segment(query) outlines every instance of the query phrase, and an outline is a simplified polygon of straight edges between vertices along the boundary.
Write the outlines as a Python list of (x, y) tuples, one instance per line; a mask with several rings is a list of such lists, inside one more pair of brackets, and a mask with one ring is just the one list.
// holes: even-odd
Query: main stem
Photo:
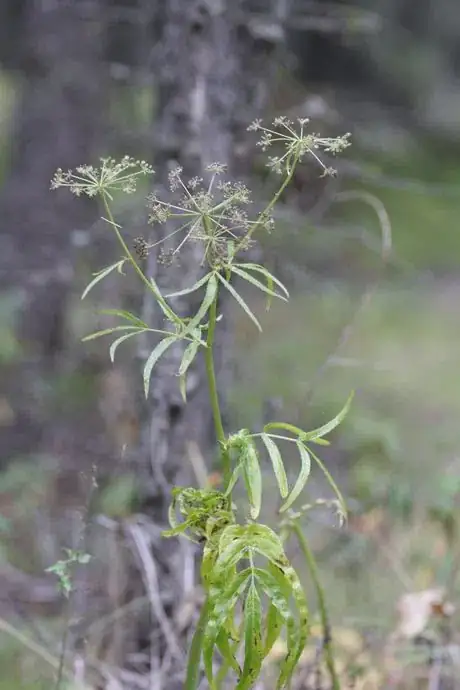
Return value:
[(222, 466), (224, 481), (224, 486), (228, 485), (231, 475), (231, 465), (229, 453), (225, 448), (225, 444), (226, 438), (223, 426), (216, 381), (213, 350), (216, 323), (217, 321), (217, 294), (210, 308), (207, 338), (207, 346), (204, 350), (205, 365), (206, 369), (208, 384), (209, 395), (217, 440), (221, 448)]

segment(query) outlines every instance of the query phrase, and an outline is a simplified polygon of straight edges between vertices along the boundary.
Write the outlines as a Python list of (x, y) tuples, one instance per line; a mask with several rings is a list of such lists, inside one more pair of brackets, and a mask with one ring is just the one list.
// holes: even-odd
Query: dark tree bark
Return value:
[[(22, 301), (18, 327), (20, 343), (27, 362), (21, 362), (21, 370), (32, 365), (35, 374), (42, 375), (48, 365), (52, 369), (63, 345), (66, 300), (72, 276), (70, 250), (73, 231), (86, 228), (93, 218), (95, 209), (90, 204), (67, 193), (50, 193), (50, 180), (57, 167), (65, 169), (93, 159), (101, 144), (103, 101), (102, 57), (103, 53), (99, 0), (90, 3), (36, 0), (29, 0), (24, 6), (20, 56), (23, 78), (22, 92), (12, 135), (11, 170), (0, 195), (0, 288), (19, 291)], [(36, 381), (30, 376), (22, 382), (21, 401), (29, 407), (41, 407), (31, 387)], [(23, 430), (20, 434), (23, 447), (28, 435)], [(33, 414), (27, 425), (33, 427)], [(26, 447), (12, 449), (26, 451)]]

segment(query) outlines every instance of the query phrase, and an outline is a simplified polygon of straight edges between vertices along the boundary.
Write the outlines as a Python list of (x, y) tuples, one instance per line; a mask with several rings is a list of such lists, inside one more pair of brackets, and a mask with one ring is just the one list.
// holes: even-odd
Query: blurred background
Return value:
[[(460, 314), (460, 6), (456, 0), (30, 0), (2, 0), (0, 12), (0, 690), (52, 687), (60, 665), (65, 688), (182, 688), (183, 656), (201, 599), (193, 547), (161, 540), (169, 488), (216, 470), (199, 366), (190, 411), (184, 409), (167, 364), (158, 369), (147, 404), (140, 396), (142, 350), (126, 347), (111, 366), (106, 341), (80, 342), (83, 336), (108, 322), (97, 313), (101, 308), (132, 308), (159, 320), (131, 276), (108, 278), (83, 301), (79, 297), (94, 272), (118, 260), (118, 250), (96, 203), (49, 189), (54, 170), (127, 154), (153, 163), (160, 187), (177, 162), (193, 175), (214, 160), (228, 162), (230, 174), (252, 187), (257, 205), (268, 199), (276, 184), (246, 127), (255, 117), (310, 117), (312, 131), (333, 137), (351, 131), (353, 145), (332, 162), (339, 175), (323, 178), (319, 167), (306, 161), (276, 210), (276, 231), (261, 238), (260, 257), (289, 287), (292, 300), (267, 312), (247, 293), (264, 326), (262, 337), (233, 305), (223, 306), (228, 326), (221, 340), (220, 370), (227, 428), (252, 427), (276, 417), (310, 429), (336, 414), (352, 390), (357, 391), (351, 412), (322, 456), (348, 500), (351, 520), (343, 529), (325, 507), (307, 512), (304, 529), (316, 554), (327, 597), (344, 688), (460, 688), (460, 627), (454, 608), (459, 591), (460, 545)], [(145, 206), (148, 183), (133, 196), (114, 199), (115, 213), (129, 240), (150, 234)], [(193, 253), (185, 257), (186, 267), (170, 267), (153, 252), (148, 266), (161, 286), (177, 285), (193, 271)], [(306, 655), (295, 688), (328, 688), (313, 655)], [(75, 592), (66, 600), (48, 567), (70, 558)], [(305, 499), (330, 498), (330, 490), (314, 470)], [(264, 518), (275, 525), (270, 479), (268, 471)], [(308, 575), (294, 546), (290, 553), (308, 588)], [(76, 554), (90, 553), (90, 563), (73, 563)], [(294, 476), (298, 459), (286, 458)]]

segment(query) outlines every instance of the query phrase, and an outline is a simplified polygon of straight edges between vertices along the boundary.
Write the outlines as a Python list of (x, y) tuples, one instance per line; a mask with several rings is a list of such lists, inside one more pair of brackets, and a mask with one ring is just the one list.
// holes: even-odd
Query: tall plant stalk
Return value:
[[(138, 176), (154, 173), (146, 161), (102, 159), (100, 167), (82, 165), (74, 172), (57, 171), (51, 187), (68, 187), (76, 195), (101, 196), (106, 218), (123, 251), (120, 260), (98, 272), (83, 293), (83, 298), (108, 275), (130, 265), (144, 287), (152, 293), (164, 316), (165, 329), (153, 329), (135, 314), (118, 308), (106, 311), (120, 323), (87, 336), (88, 340), (112, 334), (116, 336), (109, 349), (112, 362), (118, 347), (130, 338), (143, 334), (154, 334), (157, 340), (143, 366), (144, 394), (148, 396), (153, 368), (169, 347), (180, 342), (183, 356), (177, 373), (181, 392), (186, 402), (187, 374), (198, 353), (203, 351), (210, 405), (221, 458), (223, 489), (175, 487), (169, 513), (170, 529), (163, 533), (167, 538), (183, 534), (204, 544), (200, 575), (206, 596), (189, 652), (185, 690), (197, 690), (203, 668), (211, 690), (219, 689), (228, 670), (236, 677), (235, 690), (249, 690), (260, 676), (263, 662), (284, 629), (288, 651), (279, 669), (278, 690), (289, 685), (309, 636), (309, 607), (301, 583), (284, 550), (282, 536), (259, 520), (264, 485), (259, 455), (264, 452), (270, 460), (282, 500), (280, 514), (286, 513), (301, 494), (310, 475), (312, 459), (323, 472), (344, 511), (343, 499), (331, 475), (309, 446), (329, 444), (325, 437), (344, 420), (352, 398), (332, 420), (309, 432), (284, 422), (271, 421), (260, 434), (245, 428), (228, 435), (223, 426), (214, 359), (218, 301), (222, 292), (233, 298), (260, 332), (260, 321), (233, 284), (236, 277), (266, 295), (268, 308), (273, 298), (288, 302), (289, 292), (282, 282), (262, 265), (244, 261), (241, 255), (253, 243), (256, 231), (274, 229), (272, 211), (305, 156), (311, 156), (322, 166), (324, 175), (334, 173), (319, 158), (318, 151), (336, 154), (348, 146), (348, 135), (332, 139), (306, 133), (307, 119), (294, 123), (286, 118), (278, 118), (267, 128), (259, 120), (248, 128), (259, 133), (262, 150), (278, 147), (277, 155), (271, 156), (267, 165), (281, 177), (278, 189), (263, 211), (251, 219), (247, 209), (251, 201), (249, 189), (241, 183), (223, 179), (225, 166), (215, 162), (204, 171), (206, 180), (198, 177), (185, 181), (180, 168), (170, 173), (171, 200), (165, 200), (152, 193), (148, 198), (151, 223), (176, 222), (178, 227), (165, 239), (179, 238), (171, 257), (175, 258), (189, 240), (202, 245), (204, 274), (195, 284), (164, 296), (152, 277), (146, 275), (134, 254), (145, 257), (152, 245), (138, 237), (133, 252), (110, 208), (113, 191), (134, 192)], [(299, 527), (294, 525), (315, 583), (327, 641), (325, 651), (334, 689), (338, 688), (329, 641), (327, 614), (319, 573)], [(197, 291), (203, 295), (198, 311), (185, 317), (178, 316), (167, 299)], [(280, 447), (293, 442), (299, 454), (300, 470), (296, 481), (290, 487)], [(232, 501), (232, 490), (239, 481), (247, 493), (248, 509), (241, 519)], [(222, 660), (220, 672), (215, 673), (215, 652)]]

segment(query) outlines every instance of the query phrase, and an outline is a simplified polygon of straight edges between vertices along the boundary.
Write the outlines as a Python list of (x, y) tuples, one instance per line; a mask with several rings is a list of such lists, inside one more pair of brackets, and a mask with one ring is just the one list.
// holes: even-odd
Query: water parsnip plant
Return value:
[[(147, 200), (151, 225), (168, 224), (169, 233), (153, 244), (141, 237), (131, 242), (113, 217), (112, 204), (114, 192), (132, 193), (140, 176), (153, 174), (150, 164), (127, 157), (118, 162), (108, 157), (97, 167), (82, 165), (74, 171), (56, 171), (51, 188), (68, 187), (73, 194), (100, 198), (104, 211), (104, 219), (115, 234), (121, 248), (120, 260), (100, 270), (83, 292), (82, 299), (109, 274), (132, 269), (145, 289), (152, 293), (164, 317), (164, 329), (155, 329), (131, 312), (111, 307), (103, 312), (120, 320), (117, 325), (88, 335), (84, 341), (108, 335), (115, 336), (108, 351), (112, 362), (119, 346), (137, 336), (147, 334), (156, 340), (143, 366), (144, 393), (148, 397), (153, 368), (171, 345), (182, 342), (182, 360), (177, 372), (181, 394), (185, 402), (187, 373), (195, 358), (203, 355), (223, 478), (223, 489), (183, 487), (174, 488), (169, 513), (170, 529), (164, 533), (165, 538), (182, 535), (203, 545), (201, 577), (206, 597), (190, 648), (185, 689), (196, 690), (203, 668), (211, 690), (218, 690), (227, 674), (234, 673), (236, 690), (250, 690), (261, 673), (263, 662), (281, 634), (286, 636), (287, 653), (279, 669), (277, 689), (283, 688), (290, 682), (309, 636), (309, 607), (300, 580), (285, 553), (284, 540), (291, 534), (297, 535), (320, 594), (321, 586), (313, 558), (291, 507), (302, 493), (310, 475), (312, 460), (323, 472), (333, 490), (342, 521), (347, 513), (340, 491), (313, 447), (330, 444), (325, 437), (341, 423), (351, 405), (351, 396), (337, 416), (319, 428), (308, 432), (286, 422), (269, 422), (259, 434), (245, 428), (230, 434), (223, 427), (214, 362), (215, 334), (219, 319), (218, 306), (222, 292), (233, 298), (258, 330), (262, 330), (259, 320), (234, 284), (236, 277), (266, 295), (268, 309), (273, 299), (288, 301), (290, 292), (264, 265), (243, 260), (257, 232), (274, 229), (273, 209), (293, 177), (296, 168), (308, 155), (317, 161), (325, 175), (336, 173), (321, 161), (321, 152), (337, 154), (349, 145), (349, 135), (331, 139), (307, 132), (308, 120), (291, 121), (280, 116), (267, 128), (259, 119), (248, 128), (259, 134), (258, 145), (264, 150), (275, 149), (267, 164), (281, 178), (277, 192), (262, 211), (250, 216), (251, 193), (244, 184), (225, 179), (226, 167), (218, 162), (208, 167), (201, 176), (186, 180), (180, 167), (169, 173), (170, 199), (164, 199), (153, 192)], [(168, 240), (177, 242), (169, 257), (173, 261), (187, 242), (197, 243), (201, 248), (202, 277), (194, 284), (166, 295), (144, 269), (142, 260), (153, 247)], [(279, 533), (258, 521), (263, 498), (263, 477), (260, 461), (263, 453), (271, 463), (281, 499), (280, 514), (283, 518)], [(197, 312), (184, 318), (175, 313), (169, 299), (197, 292), (202, 297)], [(291, 443), (297, 448), (301, 467), (294, 485), (289, 485), (282, 454), (283, 445)], [(231, 496), (238, 481), (243, 483), (248, 499), (248, 515), (239, 516)], [(339, 687), (331, 653), (326, 657), (334, 690)], [(327, 624), (323, 595), (320, 599), (325, 635)], [(216, 673), (216, 652), (220, 655), (221, 667)]]

